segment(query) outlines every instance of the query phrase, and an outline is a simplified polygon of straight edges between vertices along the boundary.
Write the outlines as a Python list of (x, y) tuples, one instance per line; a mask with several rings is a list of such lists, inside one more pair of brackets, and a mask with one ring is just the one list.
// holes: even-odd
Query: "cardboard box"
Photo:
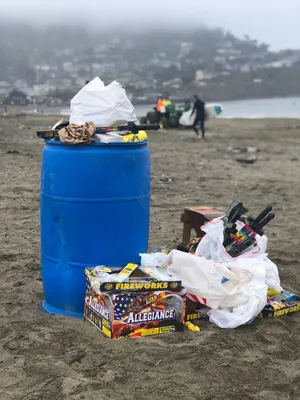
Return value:
[(275, 318), (284, 316), (300, 311), (300, 297), (293, 294), (285, 293), (283, 295), (279, 295), (284, 299), (278, 299), (278, 295), (268, 299), (268, 303), (262, 311), (258, 316), (260, 318)]
[(105, 282), (100, 285), (100, 294), (94, 291), (89, 282), (87, 288), (84, 313), (85, 319), (89, 321), (108, 337), (114, 339), (129, 337), (133, 338), (137, 337), (167, 333), (184, 330), (186, 301), (186, 289), (182, 288), (181, 281), (155, 281), (140, 270), (136, 270), (131, 276), (129, 282)]
[(200, 309), (201, 305), (194, 302), (187, 298), (186, 301), (186, 311), (185, 318), (186, 322), (190, 322), (201, 319), (201, 315), (198, 309), (199, 307)]

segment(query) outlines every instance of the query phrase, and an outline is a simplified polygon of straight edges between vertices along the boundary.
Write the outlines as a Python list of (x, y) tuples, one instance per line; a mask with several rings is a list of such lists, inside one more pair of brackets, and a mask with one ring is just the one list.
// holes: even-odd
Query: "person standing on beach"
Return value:
[(174, 112), (175, 112), (175, 107), (171, 100), (170, 100), (169, 96), (166, 96), (164, 99), (164, 103), (166, 110), (165, 116), (168, 123), (170, 123), (171, 114)]
[(193, 128), (196, 134), (196, 139), (200, 140), (199, 133), (199, 132), (197, 128), (197, 124), (200, 124), (200, 126), (202, 134), (202, 139), (206, 138), (205, 137), (205, 102), (201, 101), (198, 95), (195, 95), (194, 98), (195, 100), (194, 105), (191, 116), (192, 117), (196, 111), (196, 116), (195, 120), (193, 124)]
[(166, 106), (165, 108), (164, 100), (162, 96), (159, 96), (158, 99), (156, 109), (158, 117), (158, 123), (159, 121), (160, 125), (164, 125), (162, 123), (162, 119), (164, 119), (166, 111)]

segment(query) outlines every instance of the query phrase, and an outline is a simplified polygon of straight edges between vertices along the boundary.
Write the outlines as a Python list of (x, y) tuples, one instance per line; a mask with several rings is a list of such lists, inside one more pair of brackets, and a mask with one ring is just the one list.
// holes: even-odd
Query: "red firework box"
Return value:
[(163, 271), (156, 268), (143, 268), (133, 264), (129, 264), (118, 274), (112, 274), (109, 269), (101, 269), (90, 271), (86, 270), (87, 280), (87, 287), (84, 312), (85, 319), (89, 321), (109, 338), (116, 339), (127, 337), (134, 338), (145, 336), (167, 333), (184, 330), (186, 301), (186, 289), (182, 287), (181, 281), (173, 278)]

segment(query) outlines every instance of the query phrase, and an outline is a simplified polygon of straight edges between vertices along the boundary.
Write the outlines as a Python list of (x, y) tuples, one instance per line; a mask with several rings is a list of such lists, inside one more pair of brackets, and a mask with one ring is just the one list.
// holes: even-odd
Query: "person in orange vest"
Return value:
[(158, 99), (156, 108), (158, 115), (158, 122), (160, 123), (162, 118), (165, 116), (166, 111), (166, 107), (164, 103), (164, 100), (162, 96), (159, 96)]

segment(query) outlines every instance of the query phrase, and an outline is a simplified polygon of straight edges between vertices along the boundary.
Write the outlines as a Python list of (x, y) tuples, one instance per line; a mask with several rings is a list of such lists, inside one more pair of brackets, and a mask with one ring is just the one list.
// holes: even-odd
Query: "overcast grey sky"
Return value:
[(10, 16), (27, 21), (37, 21), (54, 22), (64, 18), (76, 21), (84, 20), (94, 25), (117, 26), (126, 30), (128, 26), (132, 27), (136, 23), (139, 29), (149, 26), (151, 27), (165, 25), (169, 25), (173, 27), (194, 27), (203, 23), (209, 26), (218, 26), (230, 30), (239, 36), (247, 34), (256, 39), (271, 44), (272, 49), (291, 48), (300, 48), (300, 0), (0, 0), (0, 17)]

